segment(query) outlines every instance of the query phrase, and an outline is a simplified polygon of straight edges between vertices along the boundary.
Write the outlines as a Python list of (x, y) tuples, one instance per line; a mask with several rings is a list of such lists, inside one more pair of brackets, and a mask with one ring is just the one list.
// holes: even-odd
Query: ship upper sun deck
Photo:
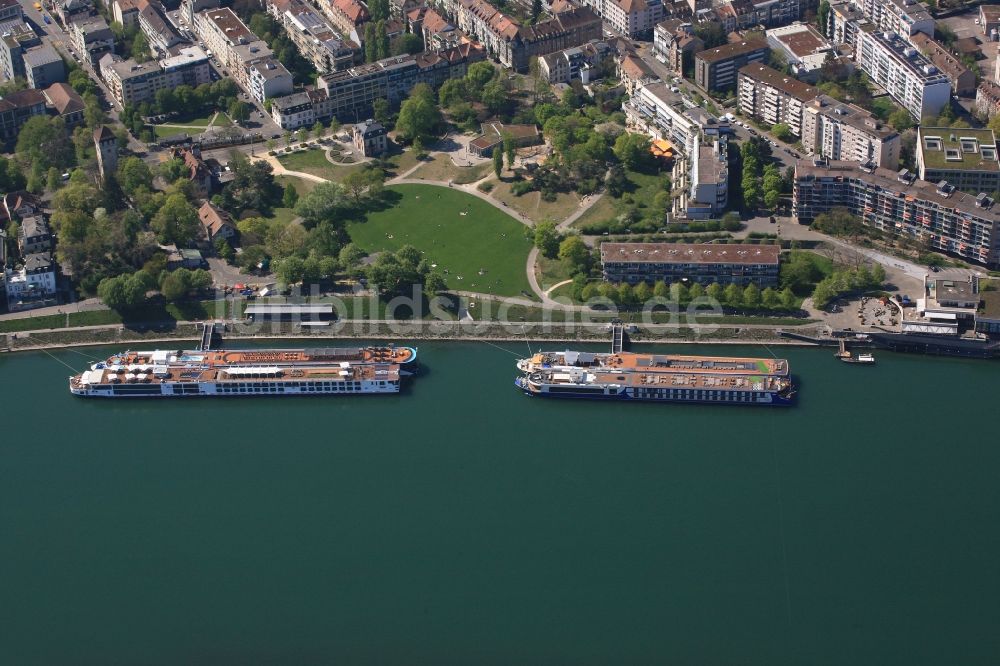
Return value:
[(552, 369), (531, 374), (531, 378), (538, 382), (560, 384), (613, 385), (637, 388), (662, 388), (708, 390), (734, 390), (753, 391), (778, 390), (788, 383), (788, 379), (772, 375), (749, 375), (745, 374), (737, 376), (722, 374), (711, 375), (703, 373), (659, 373), (631, 372), (617, 373), (598, 369), (587, 371), (568, 371)]
[(257, 365), (273, 365), (286, 366), (347, 363), (404, 364), (414, 359), (414, 351), (407, 347), (361, 347), (353, 348), (280, 349), (262, 350), (175, 351), (131, 352), (113, 357), (107, 361), (114, 365), (144, 365), (191, 366), (202, 365), (210, 367)]
[(788, 374), (788, 362), (784, 359), (770, 359), (739, 357), (716, 357), (681, 355), (646, 354), (627, 352), (608, 354), (567, 351), (556, 353), (538, 353), (532, 359), (533, 364), (537, 366), (555, 359), (557, 366), (561, 361), (567, 365), (602, 368), (633, 372), (638, 371), (671, 373), (684, 372), (723, 374), (761, 374), (783, 376)]
[(144, 372), (130, 371), (127, 366), (117, 366), (85, 371), (73, 378), (75, 384), (169, 383), (224, 382), (255, 382), (348, 381), (375, 380), (398, 381), (400, 374), (399, 364), (382, 364), (352, 365), (344, 363), (289, 368), (271, 365), (216, 367), (202, 366), (190, 367), (155, 365)]

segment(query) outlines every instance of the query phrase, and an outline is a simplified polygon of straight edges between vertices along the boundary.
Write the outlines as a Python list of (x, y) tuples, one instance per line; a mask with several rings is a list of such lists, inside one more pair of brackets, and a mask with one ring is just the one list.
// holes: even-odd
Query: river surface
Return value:
[[(427, 343), (419, 349), (425, 372), (400, 396), (87, 401), (68, 394), (64, 362), (76, 367), (116, 350), (96, 348), (0, 356), (0, 572), (0, 665), (496, 664), (991, 664), (1000, 663), (1000, 449), (996, 363), (879, 353), (876, 368), (840, 365), (828, 349), (772, 348), (788, 359), (801, 384), (799, 405), (790, 409), (543, 401), (522, 396), (512, 385), (515, 355), (527, 353), (526, 344)], [(701, 347), (701, 353), (769, 355), (765, 348)]]

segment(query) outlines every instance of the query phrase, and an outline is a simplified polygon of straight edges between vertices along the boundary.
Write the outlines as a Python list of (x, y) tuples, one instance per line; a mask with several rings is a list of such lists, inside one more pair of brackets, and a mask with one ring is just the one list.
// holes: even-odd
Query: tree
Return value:
[(657, 298), (662, 299), (666, 299), (669, 295), (669, 287), (664, 280), (660, 280), (655, 283), (653, 289), (653, 295)]
[(549, 221), (543, 221), (535, 225), (533, 237), (534, 244), (539, 250), (544, 257), (553, 259), (557, 257), (560, 249), (561, 237), (556, 227), (555, 222)]
[(325, 182), (319, 184), (311, 191), (299, 198), (295, 208), (295, 214), (303, 217), (307, 225), (312, 225), (324, 220), (332, 220), (336, 213), (347, 205), (343, 186), (334, 182)]
[(650, 157), (650, 140), (648, 136), (630, 133), (623, 133), (615, 141), (613, 151), (618, 160), (628, 169), (636, 170), (648, 164)]
[(778, 190), (769, 189), (765, 191), (763, 199), (765, 207), (768, 209), (773, 210), (777, 208), (781, 199), (781, 192)]
[(157, 170), (160, 176), (169, 183), (173, 182), (184, 176), (189, 171), (183, 160), (177, 158), (173, 158), (161, 163), (157, 166)]
[(512, 170), (514, 167), (515, 153), (515, 148), (514, 141), (510, 134), (505, 132), (503, 136), (503, 148), (508, 168)]
[(424, 291), (427, 298), (433, 298), (440, 292), (447, 290), (447, 284), (443, 275), (436, 270), (432, 270), (426, 275), (424, 283)]
[(182, 194), (172, 194), (167, 196), (162, 206), (150, 222), (150, 227), (157, 235), (158, 240), (164, 244), (188, 245), (197, 235), (199, 222), (197, 212), (188, 202)]
[(50, 191), (55, 191), (61, 183), (61, 179), (59, 171), (53, 167), (50, 167), (46, 174), (46, 189)]
[(779, 308), (781, 304), (781, 300), (777, 291), (771, 287), (767, 287), (762, 293), (762, 303), (765, 308), (772, 310)]
[(738, 285), (734, 284), (730, 284), (725, 287), (723, 294), (724, 301), (727, 306), (735, 308), (740, 306), (742, 303), (742, 291)]
[(420, 252), (411, 246), (402, 247), (394, 253), (390, 252), (384, 252), (378, 256), (375, 262), (368, 267), (366, 271), (370, 286), (376, 289), (383, 294), (389, 294), (400, 293), (408, 287), (415, 284), (423, 284), (426, 276), (430, 270), (426, 262), (422, 260)]
[(318, 140), (322, 138), (324, 133), (325, 129), (322, 122), (318, 121), (312, 126), (312, 131), (314, 138)]
[(496, 76), (497, 71), (493, 65), (487, 61), (480, 61), (469, 65), (465, 78), (469, 95), (473, 100), (480, 100), (480, 94), (484, 86)]
[(499, 146), (498, 146), (493, 149), (492, 160), (493, 168), (496, 176), (500, 179), (503, 168), (503, 154)]
[(164, 275), (160, 287), (161, 293), (166, 300), (173, 302), (179, 301), (187, 296), (191, 289), (191, 272), (183, 268), (179, 268)]
[(786, 142), (792, 142), (795, 138), (791, 131), (790, 126), (784, 123), (776, 123), (771, 128), (772, 134), (781, 141)]
[(294, 209), (297, 203), (299, 197), (296, 189), (293, 184), (289, 183), (284, 190), (282, 200), (283, 207)]
[(246, 103), (240, 100), (235, 100), (228, 106), (228, 115), (233, 121), (239, 124), (243, 124), (249, 119), (250, 113), (250, 106)]
[(396, 125), (396, 132), (407, 140), (412, 141), (418, 138), (424, 140), (432, 138), (441, 122), (441, 113), (437, 106), (435, 97), (430, 87), (422, 83), (413, 87), (407, 100), (402, 103)]
[(151, 50), (148, 40), (143, 32), (138, 31), (133, 38), (130, 51), (131, 57), (139, 63), (145, 62), (151, 59)]
[(503, 83), (499, 80), (494, 79), (487, 83), (482, 89), (480, 96), (482, 102), (491, 113), (495, 114), (499, 114), (506, 108), (510, 101), (510, 96)]
[(758, 287), (755, 284), (751, 283), (743, 290), (742, 299), (743, 306), (752, 309), (756, 309), (760, 307), (761, 301), (761, 293)]
[(18, 134), (15, 151), (22, 166), (40, 168), (42, 173), (52, 166), (61, 171), (72, 165), (75, 155), (73, 146), (67, 134), (64, 120), (60, 116), (52, 117), (42, 115), (29, 118), (22, 127)]
[(889, 115), (887, 121), (889, 125), (899, 132), (902, 132), (915, 126), (915, 123), (910, 113), (906, 109), (898, 108)]
[(649, 301), (653, 294), (653, 290), (647, 282), (643, 281), (634, 288), (634, 298), (636, 303), (642, 305)]
[(670, 284), (670, 295), (672, 300), (678, 303), (682, 303), (688, 301), (689, 297), (689, 292), (687, 286), (682, 282), (675, 282)]
[(130, 275), (122, 275), (106, 278), (100, 281), (97, 290), (98, 297), (110, 308), (117, 311), (127, 311), (141, 305), (145, 299), (145, 294), (148, 289), (147, 279), (148, 274), (140, 271)]
[(634, 290), (630, 284), (626, 282), (622, 282), (617, 289), (617, 302), (623, 306), (627, 306), (633, 304), (635, 300)]
[(688, 295), (690, 300), (694, 300), (702, 298), (705, 294), (705, 290), (703, 286), (699, 283), (695, 282), (690, 286)]
[(390, 53), (390, 47), (384, 20), (378, 20), (376, 24), (375, 36), (376, 42), (376, 59), (381, 59), (389, 57)]
[(120, 187), (126, 195), (131, 196), (135, 191), (141, 187), (151, 190), (153, 177), (152, 173), (147, 165), (142, 159), (130, 156), (123, 159), (119, 165), (116, 176)]
[(819, 4), (817, 15), (817, 24), (819, 32), (825, 36), (830, 36), (829, 23), (830, 5), (828, 0), (822, 0)]
[(378, 47), (374, 22), (370, 21), (365, 24), (363, 39), (364, 43), (365, 62), (375, 62), (378, 58)]
[(791, 310), (796, 308), (798, 302), (796, 297), (792, 290), (786, 287), (780, 293), (781, 304), (784, 309)]
[(424, 49), (424, 44), (422, 39), (419, 35), (412, 33), (406, 33), (397, 37), (391, 45), (391, 55), (395, 56), (404, 55), (415, 55), (421, 53)]
[(467, 96), (466, 84), (464, 79), (455, 78), (451, 79), (447, 79), (441, 86), (438, 92), (438, 97), (440, 105), (445, 108), (450, 108), (466, 100)]
[(563, 239), (559, 245), (558, 258), (567, 264), (570, 268), (571, 272), (584, 271), (588, 269), (591, 257), (590, 250), (580, 236), (574, 234)]

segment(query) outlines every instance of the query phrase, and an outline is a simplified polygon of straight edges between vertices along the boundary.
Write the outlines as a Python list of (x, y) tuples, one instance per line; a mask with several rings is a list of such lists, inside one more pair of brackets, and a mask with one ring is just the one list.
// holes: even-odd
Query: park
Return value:
[(450, 290), (482, 293), (500, 296), (522, 296), (531, 293), (525, 270), (526, 263), (531, 244), (524, 234), (524, 225), (489, 203), (457, 189), (435, 185), (397, 185), (386, 189), (401, 195), (399, 201), (392, 207), (368, 213), (364, 221), (352, 222), (346, 227), (352, 241), (368, 253), (397, 250), (404, 245), (410, 245), (421, 251), (427, 261), (443, 275)]

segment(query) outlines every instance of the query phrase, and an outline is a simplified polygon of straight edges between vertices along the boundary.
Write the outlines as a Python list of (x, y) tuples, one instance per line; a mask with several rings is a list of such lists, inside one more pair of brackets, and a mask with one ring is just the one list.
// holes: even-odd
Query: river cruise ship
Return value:
[(406, 369), (416, 362), (417, 350), (410, 347), (366, 347), (350, 348), (185, 351), (181, 350), (130, 351), (115, 355), (70, 378), (69, 387), (74, 395), (89, 397), (186, 397), (209, 396), (367, 394), (399, 393), (401, 378), (413, 373)]
[(625, 352), (615, 353), (565, 352), (539, 352), (530, 358), (518, 361), (518, 368), (523, 374), (515, 380), (516, 386), (529, 396), (548, 397), (758, 405), (790, 405), (794, 402), (795, 390), (786, 359), (775, 359), (644, 354)]

